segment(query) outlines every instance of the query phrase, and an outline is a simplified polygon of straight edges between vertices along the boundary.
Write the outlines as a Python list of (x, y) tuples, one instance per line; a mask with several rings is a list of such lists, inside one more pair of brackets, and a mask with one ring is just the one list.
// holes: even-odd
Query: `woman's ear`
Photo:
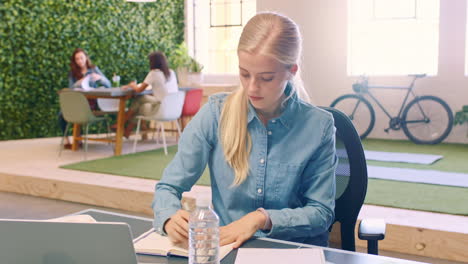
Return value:
[(289, 70), (293, 77), (294, 75), (295, 77), (295, 73), (296, 74), (298, 70), (298, 66), (297, 64), (293, 64), (290, 68)]

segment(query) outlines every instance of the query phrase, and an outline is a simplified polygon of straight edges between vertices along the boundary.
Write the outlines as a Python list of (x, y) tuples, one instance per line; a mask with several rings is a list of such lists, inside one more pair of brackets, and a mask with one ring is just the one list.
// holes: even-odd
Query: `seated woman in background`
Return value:
[[(154, 93), (151, 95), (145, 95), (137, 97), (132, 103), (129, 110), (127, 111), (124, 122), (128, 123), (125, 129), (124, 136), (128, 138), (136, 123), (131, 120), (136, 115), (149, 115), (158, 111), (161, 102), (168, 93), (173, 93), (178, 91), (178, 85), (176, 76), (173, 70), (169, 69), (167, 60), (163, 52), (151, 52), (148, 57), (150, 66), (150, 71), (143, 82), (137, 85), (135, 81), (123, 87), (123, 89), (130, 89), (137, 93), (144, 91), (150, 85)], [(146, 124), (144, 121), (142, 124), (143, 129), (145, 129)]]
[[(70, 59), (70, 71), (68, 77), (69, 83), (68, 87), (73, 89), (78, 88), (84, 88), (84, 86), (88, 86), (94, 88), (101, 86), (103, 86), (107, 88), (111, 87), (111, 83), (106, 77), (99, 69), (97, 66), (93, 65), (87, 54), (84, 50), (80, 48), (76, 48), (73, 53)], [(61, 112), (59, 112), (59, 124), (63, 134), (67, 123), (63, 116)], [(87, 101), (89, 101), (91, 109), (96, 110), (97, 104), (95, 99), (91, 99)], [(71, 145), (69, 139), (65, 137), (65, 143), (64, 147), (67, 149), (71, 149)], [(83, 82), (87, 82), (86, 84)]]
[(85, 51), (80, 48), (76, 48), (71, 57), (71, 61), (70, 65), (71, 69), (68, 76), (69, 82), (69, 88), (83, 88), (83, 81), (89, 81), (89, 87), (96, 88), (100, 86), (103, 86), (107, 88), (111, 87), (111, 83), (106, 77), (99, 69), (97, 66), (93, 65), (89, 57)]

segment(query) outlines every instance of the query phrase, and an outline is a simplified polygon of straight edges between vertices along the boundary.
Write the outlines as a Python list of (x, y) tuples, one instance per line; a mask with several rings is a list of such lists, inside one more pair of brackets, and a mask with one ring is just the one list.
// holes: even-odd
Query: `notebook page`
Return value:
[[(188, 257), (188, 249), (179, 247), (171, 242), (168, 237), (162, 236), (155, 232), (153, 228), (144, 233), (134, 240), (134, 244), (136, 252), (142, 254), (154, 254), (158, 255), (167, 254), (160, 251), (166, 252), (170, 251), (173, 255)], [(228, 254), (232, 251), (232, 247), (233, 243), (220, 247), (219, 253), (220, 261)]]
[(146, 233), (145, 232), (146, 236), (141, 236), (135, 240), (134, 246), (137, 253), (149, 254), (166, 255), (170, 249), (176, 249), (178, 252), (185, 253), (181, 256), (187, 256), (188, 252), (187, 250), (176, 246), (170, 241), (168, 237), (162, 236), (152, 230), (151, 231)]
[(70, 215), (57, 218), (49, 219), (43, 221), (52, 222), (65, 222), (84, 223), (95, 223), (97, 222), (93, 217), (89, 215), (84, 214), (82, 215)]
[(90, 87), (89, 83), (90, 79), (90, 75), (88, 75), (86, 76), (82, 79), (81, 86), (81, 88), (86, 91), (92, 90), (94, 88)]

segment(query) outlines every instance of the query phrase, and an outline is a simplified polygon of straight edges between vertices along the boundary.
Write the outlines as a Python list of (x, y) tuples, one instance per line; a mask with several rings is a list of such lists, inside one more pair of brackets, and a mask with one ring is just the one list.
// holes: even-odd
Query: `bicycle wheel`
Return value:
[(437, 144), (443, 141), (448, 136), (452, 129), (453, 121), (453, 114), (448, 104), (438, 97), (432, 96), (421, 96), (411, 101), (405, 108), (402, 115), (402, 128), (407, 137), (416, 144)]
[(372, 106), (366, 99), (361, 96), (353, 94), (348, 94), (339, 97), (332, 102), (330, 106), (335, 108), (341, 111), (347, 115), (351, 120), (359, 135), (361, 139), (366, 138), (373, 128), (375, 123), (375, 112)]

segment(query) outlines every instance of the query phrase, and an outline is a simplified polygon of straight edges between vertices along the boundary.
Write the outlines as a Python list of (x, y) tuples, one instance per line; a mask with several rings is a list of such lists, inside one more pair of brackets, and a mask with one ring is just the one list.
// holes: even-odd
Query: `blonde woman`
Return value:
[(239, 68), (242, 87), (231, 95), (213, 95), (186, 128), (179, 142), (179, 151), (164, 172), (162, 179), (156, 186), (155, 197), (152, 205), (155, 213), (154, 228), (162, 234), (167, 234), (173, 242), (186, 244), (188, 236), (188, 212), (181, 209), (180, 200), (182, 193), (190, 190), (208, 165), (211, 177), (212, 202), (220, 218), (220, 245), (234, 243), (235, 248), (253, 236), (275, 238), (324, 246), (328, 245), (328, 229), (334, 220), (335, 170), (337, 159), (335, 153), (335, 130), (332, 115), (309, 104), (298, 73), (301, 54), (301, 37), (297, 26), (290, 18), (274, 13), (259, 13), (246, 24), (241, 36), (238, 47)]

